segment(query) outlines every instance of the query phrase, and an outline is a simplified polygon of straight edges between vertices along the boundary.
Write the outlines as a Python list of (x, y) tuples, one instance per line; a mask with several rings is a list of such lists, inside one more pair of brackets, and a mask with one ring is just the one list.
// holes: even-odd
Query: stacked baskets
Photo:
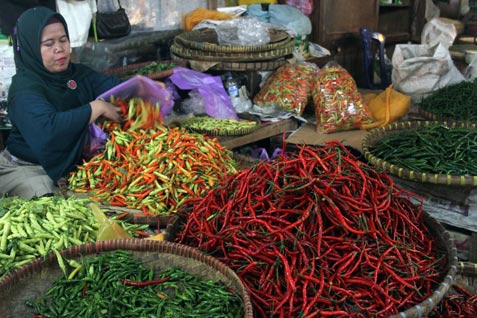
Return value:
[(282, 65), (284, 65), (293, 52), (295, 47), (294, 40), (285, 31), (277, 30), (270, 30), (270, 36), (271, 40), (269, 44), (253, 46), (239, 46), (219, 45), (216, 31), (212, 29), (202, 29), (185, 32), (175, 36), (171, 49), (171, 53), (173, 60), (206, 62), (215, 64), (211, 69), (218, 70), (235, 70), (239, 71), (248, 70), (273, 70)]

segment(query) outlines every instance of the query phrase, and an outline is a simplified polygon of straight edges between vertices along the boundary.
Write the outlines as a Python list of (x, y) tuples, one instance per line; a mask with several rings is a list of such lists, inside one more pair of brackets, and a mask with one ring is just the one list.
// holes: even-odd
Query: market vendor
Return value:
[(67, 26), (63, 16), (45, 7), (35, 7), (24, 12), (17, 21), (16, 32), (13, 36), (13, 45), (16, 70), (8, 95), (8, 112), (12, 127), (5, 148), (0, 154), (0, 195), (13, 195), (27, 198), (38, 197), (54, 193), (58, 180), (67, 175), (83, 158), (83, 151), (89, 131), (88, 126), (101, 116), (110, 120), (119, 121), (121, 116), (119, 107), (107, 102), (94, 99), (99, 95), (120, 83), (122, 79), (97, 73), (85, 65), (70, 62), (70, 44)]

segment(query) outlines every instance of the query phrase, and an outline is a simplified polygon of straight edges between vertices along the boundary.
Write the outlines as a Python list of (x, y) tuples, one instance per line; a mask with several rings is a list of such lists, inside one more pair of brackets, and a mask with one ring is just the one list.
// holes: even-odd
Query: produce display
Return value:
[(198, 133), (192, 133), (180, 128), (169, 128), (160, 124), (159, 109), (136, 98), (129, 101), (114, 101), (123, 109), (124, 123), (107, 122), (102, 127), (109, 135), (104, 151), (78, 167), (69, 177), (69, 188), (76, 192), (88, 192), (92, 200), (107, 202), (113, 205), (141, 210), (148, 215), (172, 215), (188, 198), (200, 196), (214, 186), (227, 175), (236, 173), (236, 164), (226, 149), (214, 138), (210, 138)]
[(296, 64), (288, 64), (280, 67), (272, 73), (258, 93), (253, 98), (254, 104), (261, 108), (271, 108), (273, 107), (294, 113), (300, 116), (302, 115), (307, 105), (312, 98), (312, 90), (313, 84), (316, 80), (319, 69), (315, 64), (309, 63), (298, 63)]
[(205, 133), (212, 136), (222, 136), (241, 135), (249, 133), (255, 130), (259, 125), (257, 121), (252, 120), (238, 119), (240, 120), (232, 119), (222, 119), (205, 116), (197, 116), (188, 118), (181, 123), (181, 127), (194, 132)]
[(302, 146), (296, 153), (282, 154), (273, 161), (263, 161), (228, 178), (201, 198), (190, 199), (176, 215), (174, 241), (195, 247), (219, 259), (234, 270), (248, 289), (258, 317), (390, 317), (423, 302), (443, 280), (448, 267), (447, 254), (423, 214), (422, 205), (414, 205), (411, 199), (420, 200), (417, 196), (396, 186), (388, 175), (377, 171), (359, 161), (340, 142), (332, 142), (320, 148)]
[(477, 149), (475, 146), (477, 143), (477, 128), (455, 127), (449, 127), (443, 124), (436, 124), (409, 130), (401, 130), (395, 133), (385, 135), (373, 145), (371, 145), (368, 149), (371, 154), (389, 163), (418, 172), (438, 174), (445, 174), (461, 176), (477, 176)]
[(373, 117), (367, 108), (354, 80), (347, 70), (338, 65), (332, 65), (320, 70), (317, 77), (312, 90), (312, 96), (317, 122), (317, 132), (328, 133), (358, 129), (364, 124), (368, 124), (373, 122)]
[(9, 272), (37, 258), (70, 246), (96, 241), (99, 225), (91, 209), (86, 206), (91, 200), (71, 198), (65, 199), (61, 197), (44, 197), (28, 201), (17, 197), (1, 198), (0, 203), (0, 278), (4, 277)]
[(32, 317), (70, 317), (74, 318), (129, 317), (133, 318), (140, 317), (191, 317), (228, 317), (232, 318), (243, 317), (243, 305), (240, 296), (220, 282), (211, 280), (203, 280), (179, 268), (169, 268), (161, 270), (154, 270), (148, 268), (128, 251), (119, 250), (111, 253), (106, 253), (93, 257), (83, 257), (80, 261), (68, 262), (73, 266), (70, 271), (64, 265), (64, 275), (56, 279), (52, 285), (40, 299), (33, 299), (26, 304), (33, 309)]
[(146, 75), (144, 76), (150, 75), (168, 70), (172, 69), (177, 66), (176, 65), (175, 63), (168, 63), (152, 62), (140, 67), (139, 67), (135, 69), (125, 71), (120, 74), (118, 74), (118, 76), (123, 77), (128, 77), (136, 75)]
[(464, 121), (473, 122), (477, 122), (477, 109), (475, 106), (477, 103), (477, 80), (476, 79), (469, 81), (463, 81), (457, 84), (449, 85), (432, 92), (432, 93), (416, 104), (426, 117), (434, 117), (429, 119), (440, 119)]

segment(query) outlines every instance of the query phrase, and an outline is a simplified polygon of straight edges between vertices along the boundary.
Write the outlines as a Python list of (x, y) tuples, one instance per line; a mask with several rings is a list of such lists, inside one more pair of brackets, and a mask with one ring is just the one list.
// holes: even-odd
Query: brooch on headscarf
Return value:
[(67, 87), (70, 89), (74, 90), (77, 88), (77, 84), (76, 81), (72, 80), (69, 80), (67, 83)]

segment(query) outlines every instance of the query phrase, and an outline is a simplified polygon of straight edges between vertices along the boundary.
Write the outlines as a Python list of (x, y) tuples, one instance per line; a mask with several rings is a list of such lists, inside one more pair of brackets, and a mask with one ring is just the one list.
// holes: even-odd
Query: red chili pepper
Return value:
[(121, 281), (124, 285), (138, 287), (142, 287), (152, 285), (160, 284), (166, 282), (170, 280), (170, 277), (166, 277), (162, 279), (161, 279), (145, 281), (133, 281), (126, 279), (121, 279)]

